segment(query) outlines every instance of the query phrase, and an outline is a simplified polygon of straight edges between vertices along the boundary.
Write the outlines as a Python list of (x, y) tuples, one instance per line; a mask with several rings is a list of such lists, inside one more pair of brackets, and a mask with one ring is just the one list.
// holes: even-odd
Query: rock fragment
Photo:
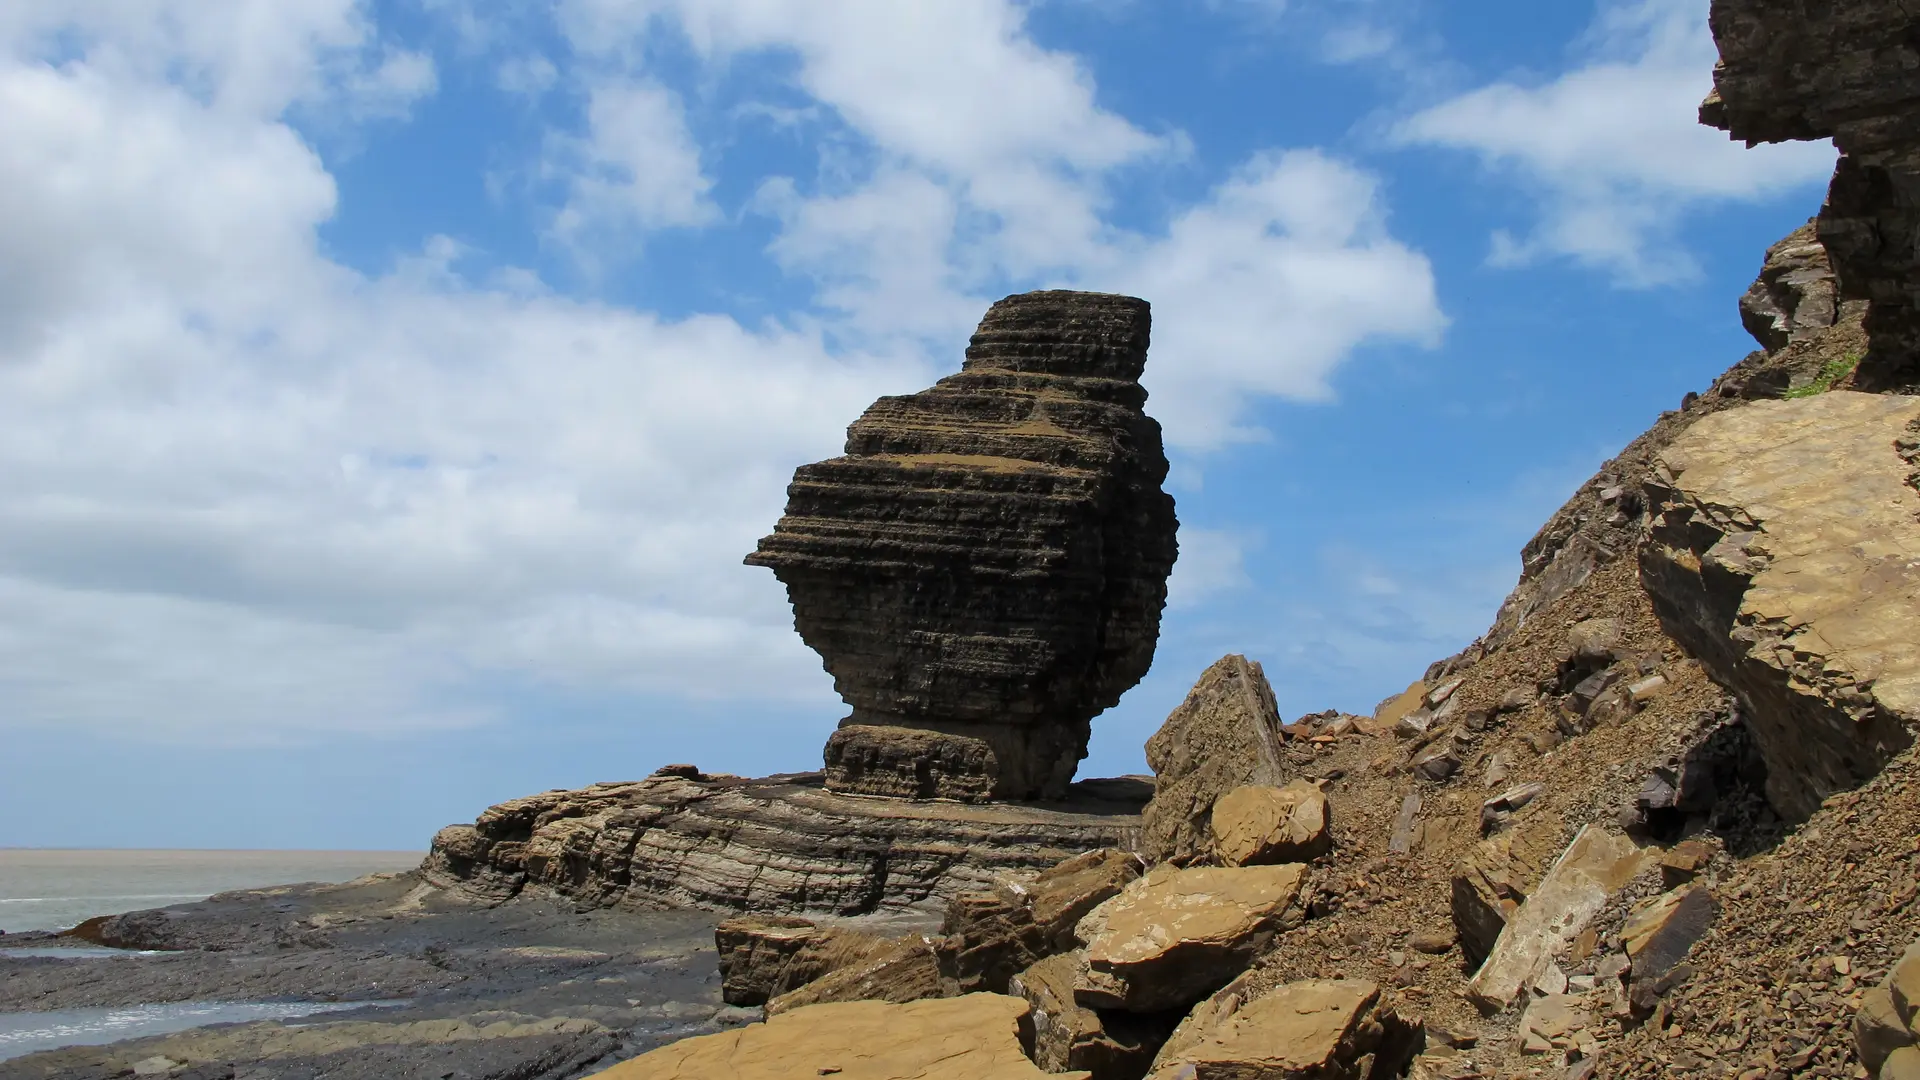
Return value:
[(1156, 1054), (1180, 1018), (1177, 1014), (1144, 1015), (1112, 1010), (1093, 1010), (1075, 1002), (1074, 986), (1085, 960), (1082, 952), (1069, 952), (1043, 959), (1012, 978), (1009, 993), (1026, 999), (1032, 1007), (1035, 1063), (1051, 1074), (1085, 1069), (1096, 1080), (1137, 1080), (1146, 1074)]
[(1378, 985), (1360, 980), (1309, 980), (1289, 983), (1253, 1000), (1196, 1013), (1170, 1040), (1154, 1064), (1153, 1080), (1260, 1078), (1264, 1080), (1357, 1080), (1400, 1075), (1416, 1049), (1417, 1027), (1381, 1005)]
[(1271, 688), (1259, 664), (1239, 655), (1228, 655), (1207, 669), (1182, 703), (1146, 744), (1146, 757), (1156, 776), (1154, 795), (1142, 816), (1139, 851), (1148, 862), (1185, 861), (1211, 852), (1211, 812), (1215, 802), (1229, 791), (1249, 784), (1280, 785), (1287, 779), (1278, 712)]
[(749, 915), (723, 921), (714, 930), (724, 1002), (737, 1006), (755, 1006), (821, 978), (833, 970), (857, 964), (892, 946), (891, 942), (877, 936), (841, 928), (826, 927), (798, 917)]
[(1307, 862), (1331, 850), (1330, 813), (1326, 796), (1311, 782), (1295, 780), (1282, 787), (1250, 785), (1234, 789), (1215, 802), (1210, 816), (1216, 856), (1225, 866)]

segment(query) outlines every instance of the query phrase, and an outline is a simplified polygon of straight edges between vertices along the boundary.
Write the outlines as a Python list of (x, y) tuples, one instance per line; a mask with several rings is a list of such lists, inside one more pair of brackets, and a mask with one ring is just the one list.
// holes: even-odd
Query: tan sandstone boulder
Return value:
[(1313, 783), (1297, 779), (1282, 787), (1251, 785), (1233, 789), (1216, 801), (1210, 814), (1216, 857), (1226, 866), (1306, 862), (1332, 850), (1328, 799)]
[[(838, 1080), (1044, 1080), (1047, 1076), (1028, 1059), (1021, 1032), (1030, 1029), (1030, 1008), (1022, 998), (976, 993), (961, 997), (900, 1004), (860, 1001), (818, 1005), (776, 1015), (765, 1022), (673, 1043), (594, 1075), (601, 1080), (813, 1080), (827, 1075)], [(1075, 1073), (1079, 1080), (1091, 1080), (1086, 1073)]]
[(1073, 989), (1086, 960), (1083, 952), (1077, 951), (1045, 958), (1013, 978), (1009, 991), (1031, 1004), (1034, 1035), (1033, 1060), (1047, 1072), (1089, 1071), (1096, 1080), (1137, 1080), (1145, 1076), (1157, 1052), (1180, 1018), (1176, 1013), (1143, 1015), (1114, 1010), (1095, 1010), (1076, 1003)]
[(898, 939), (861, 962), (838, 968), (815, 980), (768, 1000), (764, 1009), (769, 1017), (817, 1004), (871, 1000), (899, 1003), (949, 996), (944, 989), (936, 952), (938, 939), (916, 934)]
[(1153, 1080), (1352, 1080), (1397, 1076), (1415, 1051), (1417, 1028), (1381, 1006), (1379, 986), (1361, 980), (1310, 980), (1285, 985), (1259, 998), (1211, 1011), (1202, 1024), (1184, 1024), (1154, 1062)]
[(1189, 1006), (1230, 981), (1280, 932), (1299, 924), (1304, 918), (1306, 867), (1299, 864), (1247, 867), (1197, 867), (1180, 869), (1162, 863), (1083, 919), (1078, 933), (1087, 943), (1087, 968), (1076, 985), (1075, 999), (1083, 1005), (1145, 1013)]
[(875, 935), (823, 925), (798, 917), (750, 915), (726, 920), (714, 929), (724, 1001), (735, 1006), (755, 1006), (819, 979), (836, 969), (862, 964), (896, 944)]
[(978, 991), (1006, 992), (1009, 978), (1041, 958), (1080, 946), (1074, 930), (1083, 917), (1140, 875), (1140, 862), (1133, 854), (1115, 849), (1102, 849), (1077, 856), (1048, 869), (1029, 882), (1004, 881), (995, 888), (961, 894), (949, 907), (939, 940), (934, 945), (948, 995)]
[(1143, 813), (1139, 853), (1150, 862), (1185, 861), (1211, 852), (1210, 814), (1216, 800), (1231, 790), (1249, 784), (1274, 785), (1284, 782), (1286, 769), (1281, 749), (1281, 725), (1274, 696), (1259, 664), (1237, 654), (1224, 657), (1206, 670), (1181, 704), (1146, 744), (1146, 757), (1156, 776), (1155, 793)]

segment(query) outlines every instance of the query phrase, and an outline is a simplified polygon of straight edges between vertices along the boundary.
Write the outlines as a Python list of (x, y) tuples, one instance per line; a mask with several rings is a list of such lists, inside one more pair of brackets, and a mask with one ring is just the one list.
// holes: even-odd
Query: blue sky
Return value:
[(1215, 0), (1205, 3), (972, 0), (14, 0), (0, 14), (0, 483), (0, 846), (412, 847), (494, 801), (547, 788), (639, 776), (670, 760), (748, 774), (811, 768), (842, 709), (769, 574), (739, 561), (778, 516), (793, 466), (830, 455), (866, 403), (956, 370), (972, 322), (1001, 294), (1051, 285), (1137, 293), (1156, 306), (1148, 407), (1166, 426), (1183, 542), (1154, 671), (1095, 727), (1084, 776), (1143, 770), (1140, 746), (1208, 662), (1231, 650), (1262, 660), (1286, 713), (1367, 708), (1482, 631), (1518, 572), (1518, 547), (1598, 462), (1750, 349), (1733, 308), (1767, 245), (1816, 211), (1833, 154), (1824, 144), (1745, 149), (1692, 122), (1714, 60), (1703, 0), (1445, 4), (1412, 0)]

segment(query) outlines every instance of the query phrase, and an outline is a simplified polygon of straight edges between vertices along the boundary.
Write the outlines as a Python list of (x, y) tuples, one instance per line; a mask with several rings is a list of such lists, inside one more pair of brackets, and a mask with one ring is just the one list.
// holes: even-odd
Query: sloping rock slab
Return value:
[(422, 869), (431, 882), (472, 900), (497, 903), (529, 888), (591, 904), (792, 914), (857, 914), (897, 910), (991, 886), (1003, 875), (1043, 870), (1091, 849), (1132, 847), (1148, 791), (1139, 781), (1109, 780), (1074, 784), (1075, 798), (1063, 803), (967, 805), (837, 795), (823, 789), (819, 773), (751, 780), (676, 768), (639, 781), (544, 793), (491, 807), (472, 825), (449, 826), (438, 834)]
[(1210, 815), (1215, 802), (1229, 791), (1248, 784), (1277, 785), (1285, 781), (1285, 761), (1281, 748), (1281, 724), (1273, 692), (1259, 664), (1236, 654), (1223, 657), (1205, 671), (1182, 703), (1146, 744), (1146, 758), (1156, 777), (1154, 795), (1144, 813), (1140, 852), (1148, 861), (1185, 860), (1211, 853)]
[(1552, 958), (1561, 953), (1624, 886), (1658, 859), (1658, 849), (1643, 849), (1627, 838), (1616, 836), (1593, 824), (1584, 827), (1501, 931), (1493, 949), (1467, 987), (1467, 995), (1484, 1011), (1497, 1012), (1514, 1001)]
[[(1049, 1076), (1032, 1063), (1023, 1044), (1030, 1042), (1030, 1006), (1021, 998), (976, 993), (962, 997), (900, 1004), (864, 1001), (815, 1005), (730, 1031), (687, 1039), (636, 1057), (593, 1076), (606, 1080), (791, 1080), (827, 1076), (842, 1080), (1041, 1080)], [(1088, 1080), (1088, 1073), (1066, 1074)]]
[(1146, 1013), (1191, 1005), (1234, 978), (1277, 934), (1304, 920), (1306, 867), (1298, 864), (1238, 868), (1202, 867), (1178, 869), (1162, 863), (1088, 915), (1077, 931), (1087, 943), (1087, 968), (1076, 987), (1076, 1000), (1086, 1006)]
[(1702, 418), (1661, 454), (1652, 493), (1658, 512), (1641, 555), (1642, 575), (1664, 628), (1736, 694), (1768, 769), (1767, 795), (1784, 817), (1804, 820), (1828, 794), (1857, 786), (1912, 741), (1907, 726), (1920, 720), (1920, 493), (1913, 487), (1920, 399), (1833, 391), (1808, 398), (1758, 402)]
[(1211, 1018), (1204, 1031), (1182, 1030), (1155, 1061), (1153, 1080), (1356, 1080), (1397, 1075), (1416, 1049), (1415, 1027), (1381, 1006), (1379, 988), (1371, 982), (1356, 980), (1314, 980), (1291, 983)]

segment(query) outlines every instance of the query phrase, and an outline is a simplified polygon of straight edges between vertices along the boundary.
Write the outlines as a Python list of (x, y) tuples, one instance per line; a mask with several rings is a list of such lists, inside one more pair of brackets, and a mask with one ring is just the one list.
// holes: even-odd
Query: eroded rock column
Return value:
[(970, 342), (962, 370), (918, 394), (880, 399), (850, 427), (844, 455), (796, 470), (785, 515), (746, 562), (771, 568), (787, 588), (799, 634), (816, 650), (852, 711), (826, 747), (827, 784), (834, 791), (918, 798), (1008, 799), (1061, 797), (1086, 749), (1091, 718), (1116, 702), (1149, 668), (1176, 548), (1173, 499), (1160, 489), (1167, 471), (1158, 424), (1143, 412), (1150, 309), (1144, 300), (1107, 294), (1048, 291), (1010, 296), (991, 307)]

